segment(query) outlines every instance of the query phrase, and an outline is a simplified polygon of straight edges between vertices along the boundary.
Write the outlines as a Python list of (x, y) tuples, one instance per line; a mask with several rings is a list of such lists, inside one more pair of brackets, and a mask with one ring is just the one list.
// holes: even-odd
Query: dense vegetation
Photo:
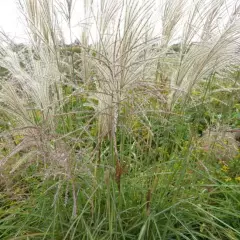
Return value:
[(85, 22), (80, 40), (65, 46), (57, 24), (59, 16), (65, 19), (70, 28), (74, 1), (22, 0), (21, 5), (29, 32), (30, 44), (16, 45), (5, 36), (1, 35), (0, 55), (0, 239), (126, 239), (148, 239), (177, 240), (188, 239), (235, 240), (240, 239), (240, 161), (239, 149), (240, 105), (239, 91), (240, 87), (240, 4), (236, 1), (213, 1), (201, 0), (193, 1), (175, 0), (159, 1), (160, 7), (156, 7), (156, 1), (118, 0), (84, 1)]

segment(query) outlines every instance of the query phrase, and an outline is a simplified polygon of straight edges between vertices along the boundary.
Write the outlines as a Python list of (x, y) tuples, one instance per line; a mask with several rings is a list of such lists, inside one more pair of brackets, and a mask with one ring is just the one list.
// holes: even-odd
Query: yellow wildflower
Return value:
[(232, 179), (229, 177), (225, 178), (226, 183), (227, 182), (230, 182)]
[(227, 172), (228, 172), (229, 168), (228, 166), (224, 165), (221, 169), (222, 171)]
[(240, 176), (236, 177), (235, 178), (236, 181), (240, 181)]

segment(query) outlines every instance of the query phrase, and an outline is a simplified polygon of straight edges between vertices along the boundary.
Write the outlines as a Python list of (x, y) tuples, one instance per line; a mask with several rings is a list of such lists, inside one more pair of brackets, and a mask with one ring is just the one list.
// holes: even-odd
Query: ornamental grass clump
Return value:
[[(84, 0), (82, 13), (78, 14), (80, 34), (76, 36), (74, 17), (77, 1), (67, 0), (19, 0), (28, 35), (28, 43), (16, 45), (4, 35), (0, 36), (0, 140), (0, 208), (0, 239), (96, 239), (240, 239), (239, 187), (238, 180), (224, 181), (225, 173), (214, 159), (219, 156), (233, 159), (238, 150), (235, 140), (227, 134), (216, 134), (204, 135), (201, 139), (197, 134), (198, 130), (203, 131), (208, 126), (238, 125), (238, 108), (235, 97), (239, 89), (240, 6), (237, 0), (185, 0), (141, 0)], [(201, 152), (205, 146), (213, 146), (212, 150), (216, 156)], [(239, 177), (238, 171), (230, 179)], [(66, 44), (67, 33), (70, 43)]]

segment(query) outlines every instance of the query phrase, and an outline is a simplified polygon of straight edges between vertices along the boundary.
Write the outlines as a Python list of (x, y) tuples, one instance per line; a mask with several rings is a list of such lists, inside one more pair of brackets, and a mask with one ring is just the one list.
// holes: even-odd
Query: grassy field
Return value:
[[(102, 1), (97, 6), (95, 1), (85, 1), (84, 8), (85, 25), (80, 40), (75, 44), (63, 45), (56, 19), (61, 15), (71, 27), (71, 14), (74, 9), (74, 1), (38, 1), (22, 0), (22, 8), (29, 33), (30, 44), (14, 44), (5, 36), (1, 34), (0, 48), (0, 239), (24, 240), (29, 239), (51, 239), (68, 240), (72, 239), (147, 240), (240, 240), (240, 155), (239, 151), (240, 113), (240, 57), (239, 52), (240, 40), (239, 3), (235, 1), (216, 1), (210, 4), (207, 0), (189, 1), (172, 0), (162, 1), (159, 9), (154, 1)], [(219, 23), (219, 19), (226, 17), (226, 21)], [(95, 34), (93, 44), (90, 37)]]

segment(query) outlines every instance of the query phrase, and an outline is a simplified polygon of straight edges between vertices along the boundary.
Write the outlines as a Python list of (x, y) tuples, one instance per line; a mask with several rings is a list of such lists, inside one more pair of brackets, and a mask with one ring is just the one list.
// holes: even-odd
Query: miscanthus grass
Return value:
[(84, 1), (80, 25), (81, 33), (75, 44), (66, 45), (60, 22), (69, 27), (69, 38), (73, 42), (72, 22), (76, 2), (71, 0), (18, 0), (30, 42), (19, 46), (13, 42), (2, 32), (0, 36), (0, 117), (0, 239), (198, 239), (240, 239), (239, 179), (240, 173), (237, 169), (239, 158), (237, 154), (228, 156), (228, 161), (203, 149), (199, 143), (199, 136), (207, 129), (223, 129), (218, 126), (239, 127), (239, 86), (240, 6), (238, 1), (216, 0), (199, 0), (195, 1), (169, 0), (164, 1), (112, 0)]

